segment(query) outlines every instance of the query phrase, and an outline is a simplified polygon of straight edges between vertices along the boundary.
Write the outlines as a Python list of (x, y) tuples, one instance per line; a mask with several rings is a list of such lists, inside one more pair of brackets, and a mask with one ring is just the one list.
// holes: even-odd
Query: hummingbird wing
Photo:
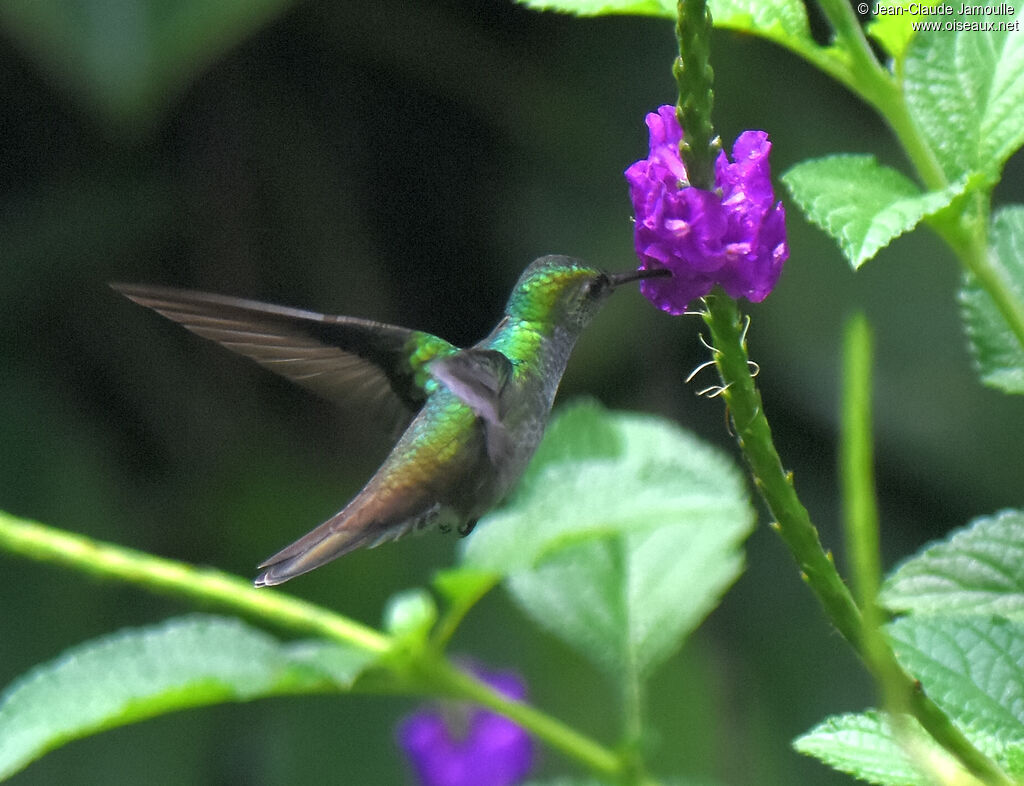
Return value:
[(429, 366), (429, 372), (444, 384), (479, 416), (490, 424), (499, 424), (502, 416), (501, 394), (513, 370), (511, 361), (498, 350), (466, 349), (435, 360)]
[(513, 373), (513, 364), (504, 354), (496, 350), (469, 348), (435, 360), (429, 366), (430, 373), (444, 384), (483, 420), (488, 455), (496, 466), (509, 451), (511, 439), (504, 418), (505, 413), (502, 394)]
[(426, 399), (427, 365), (435, 359), (458, 351), (456, 347), (432, 334), (358, 318), (324, 314), (232, 297), (159, 286), (113, 283), (111, 287), (135, 302), (152, 309), (204, 338), (211, 339), (320, 395), (329, 400), (348, 405), (354, 399), (397, 400), (402, 411), (397, 418), (404, 426)]

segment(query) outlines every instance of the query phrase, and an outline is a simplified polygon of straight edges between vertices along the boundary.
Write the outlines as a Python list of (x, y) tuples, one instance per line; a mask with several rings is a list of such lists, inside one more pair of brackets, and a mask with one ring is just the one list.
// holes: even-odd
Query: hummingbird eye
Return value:
[(604, 295), (611, 285), (611, 281), (607, 275), (603, 273), (589, 280), (584, 287), (584, 294), (591, 299), (597, 299)]

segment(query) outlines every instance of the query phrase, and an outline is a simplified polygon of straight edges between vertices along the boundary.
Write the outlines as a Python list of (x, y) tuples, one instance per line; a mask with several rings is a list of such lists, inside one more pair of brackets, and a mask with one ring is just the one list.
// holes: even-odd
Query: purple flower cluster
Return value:
[[(459, 703), (447, 703), (423, 709), (405, 718), (398, 728), (399, 744), (411, 762), (421, 786), (513, 786), (525, 778), (533, 763), (533, 743), (526, 731), (512, 721), (481, 707)], [(475, 674), (508, 698), (518, 700), (525, 698), (526, 691), (523, 681), (513, 672), (484, 672), (474, 667)]]
[(768, 160), (771, 145), (764, 131), (744, 131), (733, 144), (733, 163), (722, 151), (715, 164), (715, 193), (689, 186), (687, 172), (678, 152), (682, 133), (673, 106), (663, 106), (645, 118), (650, 132), (650, 152), (648, 158), (636, 162), (625, 171), (635, 215), (635, 247), (643, 269), (668, 268), (673, 276), (642, 280), (641, 291), (659, 308), (673, 314), (683, 313), (691, 301), (707, 294), (718, 284), (731, 296), (760, 303), (775, 286), (789, 252), (786, 240), (784, 208), (774, 200)]

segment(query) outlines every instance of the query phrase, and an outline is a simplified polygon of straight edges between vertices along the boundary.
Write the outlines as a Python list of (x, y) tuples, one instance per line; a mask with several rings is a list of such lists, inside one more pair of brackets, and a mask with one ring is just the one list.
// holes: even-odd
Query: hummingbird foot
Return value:
[(475, 527), (479, 519), (474, 519), (469, 521), (458, 527), (457, 532), (460, 537), (465, 537), (471, 533)]

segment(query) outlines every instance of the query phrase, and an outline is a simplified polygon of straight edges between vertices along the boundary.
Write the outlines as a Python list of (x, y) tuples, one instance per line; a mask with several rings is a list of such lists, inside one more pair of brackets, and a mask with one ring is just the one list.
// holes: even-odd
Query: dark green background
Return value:
[[(531, 13), (501, 1), (299, 3), (265, 0), (253, 14), (205, 14), (207, 0), (11, 1), (0, 10), (0, 277), (0, 509), (109, 541), (250, 576), (257, 562), (341, 507), (373, 471), (389, 444), (356, 413), (340, 411), (113, 294), (105, 282), (121, 280), (181, 285), (405, 324), (468, 344), (489, 331), (519, 270), (543, 252), (571, 253), (614, 271), (633, 266), (629, 205), (621, 171), (647, 151), (643, 114), (673, 100), (671, 22), (628, 18), (585, 20)], [(839, 337), (845, 315), (866, 308), (877, 332), (877, 431), (886, 565), (976, 515), (1020, 503), (1021, 405), (977, 384), (956, 313), (957, 266), (949, 253), (928, 233), (900, 240), (855, 275), (823, 234), (807, 226), (788, 203), (792, 254), (777, 291), (753, 313), (750, 343), (779, 447), (828, 545), (841, 553), (834, 461)], [(749, 569), (718, 611), (653, 681), (650, 706), (660, 733), (650, 757), (658, 771), (710, 777), (730, 785), (850, 782), (789, 750), (789, 741), (829, 713), (863, 709), (875, 700), (860, 667), (825, 621), (763, 518), (749, 545)], [(181, 713), (69, 744), (13, 778), (12, 784), (398, 784), (408, 777), (392, 741), (394, 721), (412, 702), (359, 696), (271, 700)], [(763, 128), (773, 136), (775, 174), (806, 158), (838, 151), (866, 152), (906, 169), (883, 126), (869, 110), (799, 60), (749, 36), (715, 33), (716, 123), (727, 144), (744, 128)], [(713, 376), (682, 381), (707, 355), (697, 342), (699, 319), (666, 317), (630, 291), (617, 296), (579, 344), (560, 396), (594, 395), (609, 406), (665, 414), (733, 453), (720, 403), (694, 396)], [(120, 627), (153, 623), (190, 609), (177, 602), (2, 555), (0, 685), (74, 644)], [(490, 664), (521, 669), (538, 704), (604, 741), (616, 740), (614, 692), (582, 659), (533, 627), (497, 592), (468, 619), (453, 646)], [(392, 592), (422, 584), (454, 558), (455, 540), (433, 534), (353, 555), (288, 586), (289, 590), (374, 625)], [(1023, 200), (1019, 158), (997, 194), (1001, 202)], [(540, 757), (545, 772), (573, 772), (557, 754)]]

